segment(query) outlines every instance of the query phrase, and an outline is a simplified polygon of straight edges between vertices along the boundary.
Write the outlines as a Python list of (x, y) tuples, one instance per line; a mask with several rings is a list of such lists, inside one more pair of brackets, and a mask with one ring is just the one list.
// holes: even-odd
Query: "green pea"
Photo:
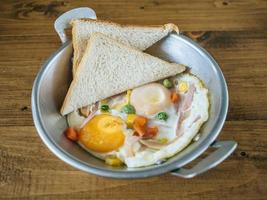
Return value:
[(135, 110), (134, 106), (133, 106), (129, 104), (128, 104), (124, 106), (123, 105), (122, 112), (123, 112), (127, 114), (135, 114), (136, 111)]
[(100, 108), (102, 112), (108, 112), (109, 110), (109, 105), (105, 104), (100, 106), (102, 107)]
[(172, 82), (168, 79), (164, 79), (163, 82), (163, 86), (167, 88), (171, 88), (173, 86)]
[(156, 117), (156, 118), (160, 120), (167, 121), (168, 117), (168, 114), (165, 112), (161, 112), (157, 114)]

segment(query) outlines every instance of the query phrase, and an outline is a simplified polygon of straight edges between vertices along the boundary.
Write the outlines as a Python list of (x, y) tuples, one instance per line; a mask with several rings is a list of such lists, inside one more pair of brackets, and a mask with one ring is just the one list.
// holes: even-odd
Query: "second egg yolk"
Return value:
[(131, 94), (131, 100), (130, 98), (131, 104), (135, 107), (137, 115), (142, 115), (146, 116), (155, 114), (163, 110), (171, 105), (170, 95), (171, 95), (170, 91), (162, 85), (158, 83), (151, 83), (144, 85), (134, 89), (133, 90)]
[(108, 114), (101, 114), (93, 117), (81, 130), (79, 136), (79, 141), (86, 147), (90, 150), (101, 153), (109, 152), (117, 149), (123, 145), (125, 137), (123, 131), (123, 126), (124, 122), (123, 121), (120, 117), (112, 116)]

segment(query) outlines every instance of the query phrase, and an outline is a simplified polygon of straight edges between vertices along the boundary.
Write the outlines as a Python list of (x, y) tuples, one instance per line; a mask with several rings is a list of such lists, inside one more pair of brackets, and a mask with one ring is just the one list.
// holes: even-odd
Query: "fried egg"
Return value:
[[(135, 156), (126, 158), (125, 162), (128, 167), (139, 167), (151, 165), (156, 163), (160, 161), (173, 156), (185, 148), (192, 140), (198, 132), (203, 123), (208, 120), (209, 114), (208, 112), (209, 108), (208, 91), (197, 77), (190, 74), (182, 74), (173, 79), (176, 84), (175, 88), (177, 92), (182, 100), (186, 100), (189, 98), (186, 98), (188, 94), (190, 86), (195, 88), (194, 93), (191, 104), (184, 112), (184, 119), (180, 123), (180, 127), (177, 127), (177, 123), (179, 117), (179, 113), (173, 113), (169, 116), (173, 116), (173, 120), (167, 121), (166, 120), (166, 124), (169, 124), (171, 128), (167, 129), (172, 133), (166, 134), (165, 130), (157, 136), (159, 137), (163, 135), (170, 141), (167, 145), (163, 145), (160, 149), (155, 150), (154, 148), (146, 148), (145, 150), (137, 152)], [(179, 136), (176, 137), (173, 135), (177, 135), (177, 128), (180, 130)], [(182, 109), (183, 105), (180, 105), (178, 109)], [(176, 121), (176, 124), (174, 125), (173, 121)], [(157, 124), (156, 120), (154, 123)], [(151, 146), (153, 147), (153, 142)]]
[[(197, 77), (188, 73), (184, 73), (171, 78), (175, 87), (169, 89), (165, 88), (161, 83), (151, 83), (138, 87), (116, 96), (108, 98), (104, 102), (109, 105), (110, 111), (102, 113), (99, 108), (89, 120), (79, 116), (79, 112), (69, 114), (68, 121), (70, 126), (80, 127), (79, 140), (78, 142), (82, 147), (95, 156), (106, 161), (110, 158), (116, 158), (128, 167), (140, 167), (152, 165), (173, 156), (185, 148), (192, 140), (198, 132), (203, 123), (207, 120), (209, 116), (208, 112), (209, 108), (208, 91)], [(134, 106), (137, 116), (142, 116), (148, 119), (147, 127), (157, 127), (157, 135), (149, 139), (144, 139), (136, 135), (134, 129), (128, 125), (130, 115), (121, 112), (121, 108), (128, 104)], [(170, 97), (172, 92), (176, 92), (179, 96), (180, 100), (176, 103), (172, 102)], [(157, 114), (164, 111), (168, 117), (166, 120), (158, 119)]]

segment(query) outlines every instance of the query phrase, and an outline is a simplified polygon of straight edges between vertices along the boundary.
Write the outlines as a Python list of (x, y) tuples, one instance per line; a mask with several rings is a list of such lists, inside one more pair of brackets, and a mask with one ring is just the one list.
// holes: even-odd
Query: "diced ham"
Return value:
[(196, 89), (194, 85), (190, 85), (190, 86), (187, 93), (186, 94), (186, 95), (183, 102), (182, 109), (181, 111), (183, 112), (187, 111), (190, 107), (192, 103), (195, 91), (196, 91)]
[(178, 117), (176, 131), (176, 136), (178, 137), (182, 135), (181, 129), (180, 129), (182, 121), (185, 119), (185, 115), (188, 110), (191, 106), (196, 89), (194, 85), (190, 85), (190, 86), (187, 92), (183, 98), (182, 99), (180, 103), (180, 105), (177, 112), (178, 112)]
[(95, 114), (98, 109), (98, 102), (96, 103), (91, 105), (90, 110), (90, 114), (89, 115), (82, 124), (80, 128), (81, 128), (94, 117)]
[(125, 143), (123, 148), (124, 152), (124, 156), (126, 157), (130, 157), (134, 156), (135, 152), (134, 146), (136, 142), (137, 142), (141, 139), (137, 136), (127, 136), (125, 140)]

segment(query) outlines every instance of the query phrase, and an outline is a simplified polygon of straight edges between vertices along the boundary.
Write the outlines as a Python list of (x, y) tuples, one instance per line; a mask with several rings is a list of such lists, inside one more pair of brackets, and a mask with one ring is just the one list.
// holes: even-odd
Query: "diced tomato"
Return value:
[(142, 116), (137, 116), (134, 121), (134, 123), (137, 123), (141, 126), (145, 126), (147, 124), (148, 120), (148, 119)]
[(142, 137), (145, 133), (146, 129), (145, 131), (145, 126), (141, 126), (138, 122), (134, 121), (133, 126), (134, 131), (135, 129), (135, 134), (136, 132), (138, 136)]
[(173, 103), (177, 103), (179, 101), (179, 97), (177, 93), (174, 91), (171, 93), (171, 100)]
[(134, 135), (137, 136), (142, 137), (140, 138), (146, 139), (154, 137), (157, 133), (158, 132), (158, 128), (156, 127), (147, 127), (148, 119), (144, 117), (140, 116), (137, 116), (134, 121), (133, 123)]
[(64, 133), (67, 138), (72, 141), (77, 141), (78, 139), (78, 132), (73, 128), (67, 128)]
[(144, 136), (142, 137), (146, 139), (151, 138), (157, 135), (158, 131), (158, 127), (154, 126), (156, 127), (147, 127), (145, 134), (146, 135), (142, 135)]

